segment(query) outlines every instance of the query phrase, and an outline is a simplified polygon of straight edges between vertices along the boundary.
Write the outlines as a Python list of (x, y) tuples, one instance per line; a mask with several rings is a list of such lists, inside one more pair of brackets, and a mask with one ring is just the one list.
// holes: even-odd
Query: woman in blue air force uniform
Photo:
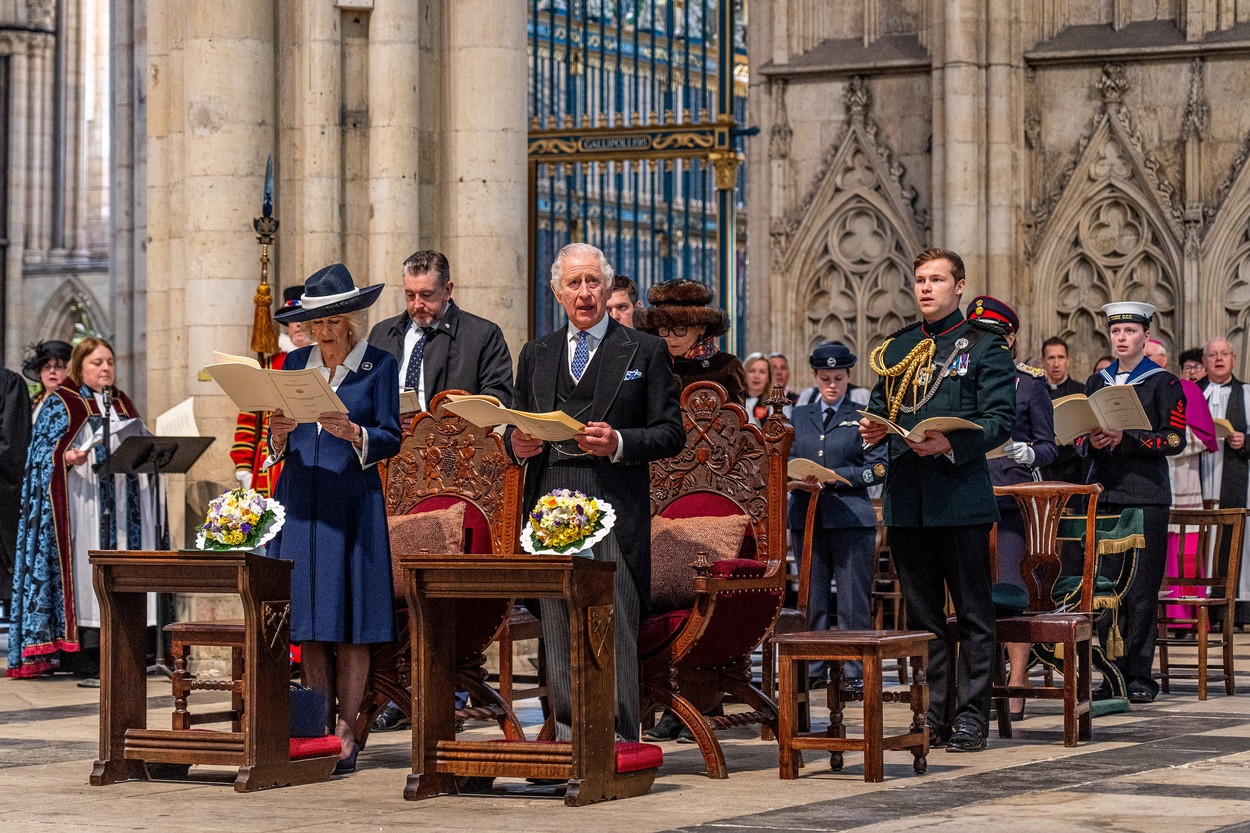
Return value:
[[(831, 579), (837, 579), (837, 628), (844, 630), (868, 629), (871, 617), (870, 594), (875, 571), (877, 518), (867, 487), (884, 482), (888, 460), (888, 446), (880, 443), (865, 452), (858, 428), (861, 408), (846, 395), (856, 356), (840, 341), (818, 345), (809, 357), (819, 396), (810, 404), (793, 407), (791, 418), (796, 433), (789, 457), (808, 459), (836, 472), (850, 483), (830, 482), (819, 488), (811, 477), (792, 494), (787, 521), (793, 533), (795, 553), (802, 550), (806, 514), (811, 492), (818, 494), (811, 552), (809, 623), (813, 630), (830, 630)], [(862, 665), (848, 662), (843, 665), (847, 689), (862, 689)], [(818, 661), (809, 665), (809, 674), (819, 685), (827, 672), (826, 663)]]
[(288, 353), (283, 370), (319, 369), (349, 411), (322, 413), (317, 423), (297, 423), (277, 410), (272, 414), (269, 442), (272, 455), (285, 461), (275, 497), (286, 509), (285, 526), (269, 546), (268, 555), (294, 561), (291, 595), (291, 640), (302, 644), (302, 665), (306, 684), (327, 695), (327, 721), (343, 743), (338, 772), (354, 771), (357, 751), (354, 724), (363, 698), (371, 645), (395, 639), (390, 569), (390, 551), (383, 490), (376, 463), (394, 455), (400, 447), (398, 373), (394, 356), (365, 342), (366, 308), (375, 301), (382, 285), (357, 289), (345, 265), (333, 264), (307, 279), (300, 307), (275, 316), (282, 323), (307, 322), (317, 343)]

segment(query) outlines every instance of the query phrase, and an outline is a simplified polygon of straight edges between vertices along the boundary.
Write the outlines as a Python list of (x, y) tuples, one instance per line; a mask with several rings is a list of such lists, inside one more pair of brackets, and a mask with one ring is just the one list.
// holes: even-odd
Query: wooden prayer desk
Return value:
[[(289, 746), (289, 608), (291, 563), (243, 552), (155, 551), (90, 551), (94, 585), (101, 606), (100, 709), (100, 758), (95, 763), (89, 782), (97, 786), (144, 776), (144, 763), (201, 764), (239, 767), (234, 790), (243, 791), (326, 779), (333, 769), (336, 755), (291, 762)], [(244, 710), (240, 732), (147, 729), (146, 597), (146, 593), (221, 593), (241, 596), (245, 621)]]
[[(457, 792), (456, 776), (568, 778), (565, 804), (573, 806), (648, 793), (659, 762), (652, 767), (617, 774), (614, 720), (613, 563), (571, 556), (436, 554), (421, 553), (398, 556), (405, 575), (412, 638), (412, 772), (408, 777), (403, 797), (412, 801)], [(456, 741), (454, 721), (455, 598), (533, 598), (563, 598), (569, 610), (573, 742)]]

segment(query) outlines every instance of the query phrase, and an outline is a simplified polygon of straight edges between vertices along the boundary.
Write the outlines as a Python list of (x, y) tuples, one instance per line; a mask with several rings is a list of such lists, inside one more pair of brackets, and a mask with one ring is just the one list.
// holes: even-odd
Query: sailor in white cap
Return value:
[[(1124, 655), (1113, 659), (1124, 678), (1130, 702), (1152, 702), (1160, 686), (1152, 677), (1158, 596), (1165, 569), (1168, 519), (1171, 494), (1167, 457), (1182, 452), (1186, 443), (1186, 405), (1179, 379), (1144, 356), (1151, 321), (1157, 310), (1151, 303), (1124, 301), (1104, 305), (1114, 362), (1089, 378), (1084, 388), (1087, 396), (1108, 385), (1132, 385), (1152, 426), (1150, 430), (1097, 430), (1074, 440), (1077, 453), (1092, 459), (1089, 482), (1099, 482), (1105, 487), (1099, 502), (1099, 512), (1118, 513), (1130, 507), (1143, 510), (1145, 547), (1138, 550), (1137, 571), (1123, 599), (1118, 623), (1124, 639)], [(1119, 576), (1121, 556), (1112, 556), (1103, 560), (1104, 575)], [(1108, 680), (1094, 697), (1125, 694), (1106, 690), (1113, 686)]]

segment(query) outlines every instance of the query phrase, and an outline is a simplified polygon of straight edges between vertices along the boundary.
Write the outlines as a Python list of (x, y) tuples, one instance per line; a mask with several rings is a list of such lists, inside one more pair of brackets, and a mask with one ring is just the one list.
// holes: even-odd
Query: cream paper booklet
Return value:
[(449, 394), (444, 408), (479, 427), (486, 428), (498, 425), (513, 425), (535, 438), (545, 441), (561, 441), (572, 439), (574, 435), (585, 427), (583, 423), (561, 411), (542, 413), (523, 412), (503, 407), (496, 397), (488, 395)]
[(1231, 436), (1236, 430), (1233, 425), (1229, 420), (1222, 418), (1212, 418), (1215, 426), (1217, 439), (1225, 439)]
[(848, 480), (830, 469), (806, 458), (793, 458), (787, 462), (787, 474), (790, 479), (797, 480), (804, 480), (809, 476), (814, 475), (820, 483), (840, 482), (848, 485), (852, 485)]
[(926, 432), (933, 431), (945, 434), (951, 431), (962, 430), (982, 430), (982, 426), (969, 420), (953, 416), (938, 416), (927, 418), (916, 425), (909, 431), (886, 417), (863, 410), (859, 410), (860, 414), (870, 421), (886, 426), (890, 433), (895, 433), (913, 442), (924, 442)]
[(271, 411), (281, 409), (284, 415), (302, 423), (316, 422), (320, 413), (335, 411), (347, 414), (347, 409), (318, 368), (309, 368), (301, 370), (281, 370), (265, 369), (253, 358), (222, 353), (214, 351), (215, 363), (204, 368), (241, 411)]
[(1071, 444), (1076, 438), (1085, 435), (1098, 428), (1113, 430), (1151, 430), (1151, 424), (1132, 385), (1110, 385), (1098, 390), (1088, 397), (1083, 394), (1073, 394), (1053, 401), (1055, 435), (1061, 445)]

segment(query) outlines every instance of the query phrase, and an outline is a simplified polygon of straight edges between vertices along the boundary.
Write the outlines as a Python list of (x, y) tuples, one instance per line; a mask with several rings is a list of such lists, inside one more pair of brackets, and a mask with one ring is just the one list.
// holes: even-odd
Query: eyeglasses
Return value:
[(659, 336), (665, 338), (671, 335), (677, 337), (683, 337), (687, 335), (688, 331), (688, 326), (676, 326), (674, 327), (659, 327), (657, 330)]
[(1230, 351), (1221, 351), (1219, 352), (1208, 352), (1204, 354), (1204, 357), (1209, 358), (1218, 358), (1222, 359), (1227, 358), (1232, 358), (1234, 354)]

